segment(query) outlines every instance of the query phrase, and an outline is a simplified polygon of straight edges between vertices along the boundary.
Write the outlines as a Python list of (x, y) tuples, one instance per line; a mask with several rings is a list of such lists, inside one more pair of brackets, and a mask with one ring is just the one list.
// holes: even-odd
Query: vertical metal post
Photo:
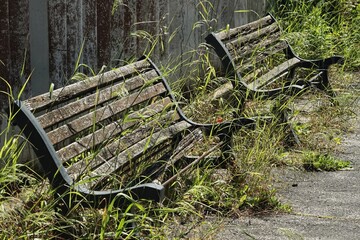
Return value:
[(37, 95), (48, 91), (50, 82), (49, 71), (49, 48), (48, 25), (48, 1), (44, 0), (29, 0), (30, 22), (30, 58), (31, 68), (33, 71), (31, 83), (32, 89), (32, 95)]

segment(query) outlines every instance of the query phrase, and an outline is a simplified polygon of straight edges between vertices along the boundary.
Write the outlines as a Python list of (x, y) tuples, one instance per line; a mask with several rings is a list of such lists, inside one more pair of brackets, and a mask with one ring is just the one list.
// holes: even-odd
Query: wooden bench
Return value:
[(307, 60), (300, 58), (286, 41), (281, 38), (281, 30), (273, 16), (270, 14), (258, 20), (245, 25), (209, 34), (206, 38), (206, 42), (213, 48), (220, 59), (224, 68), (227, 77), (231, 79), (231, 83), (224, 84), (222, 92), (226, 90), (235, 88), (243, 93), (243, 98), (260, 98), (271, 99), (276, 97), (281, 94), (292, 95), (299, 94), (312, 87), (323, 90), (332, 97), (336, 96), (330, 85), (328, 75), (328, 69), (331, 64), (343, 62), (343, 58), (338, 56), (328, 58), (319, 60)]
[[(86, 199), (86, 205), (100, 206), (113, 200), (123, 202), (123, 198), (115, 197), (121, 193), (128, 194), (135, 199), (149, 199), (162, 202), (167, 187), (180, 175), (197, 163), (215, 149), (222, 149), (227, 145), (233, 130), (254, 122), (252, 119), (240, 118), (233, 121), (216, 124), (198, 124), (185, 117), (177, 103), (166, 80), (151, 60), (147, 58), (141, 58), (140, 60), (108, 72), (72, 84), (52, 92), (33, 97), (24, 101), (16, 100), (9, 112), (10, 116), (31, 144), (57, 195), (62, 198), (67, 206), (76, 200)], [(186, 152), (194, 148), (194, 144), (202, 140), (204, 134), (217, 134), (219, 141), (212, 146), (201, 156), (185, 159)]]

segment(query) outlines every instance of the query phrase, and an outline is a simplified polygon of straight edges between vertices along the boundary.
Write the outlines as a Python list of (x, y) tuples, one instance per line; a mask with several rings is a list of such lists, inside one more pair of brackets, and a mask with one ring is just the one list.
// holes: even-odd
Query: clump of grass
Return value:
[[(75, 207), (68, 216), (60, 216), (56, 211), (56, 201), (45, 179), (30, 179), (27, 186), (23, 184), (22, 174), (27, 176), (20, 168), (17, 160), (22, 148), (16, 136), (7, 140), (0, 150), (0, 158), (7, 163), (0, 171), (0, 207), (10, 211), (0, 213), (1, 238), (56, 238), (63, 234), (75, 238), (98, 239), (125, 238), (175, 238), (186, 237), (189, 227), (183, 227), (187, 223), (193, 226), (203, 220), (204, 215), (211, 213), (220, 216), (239, 215), (248, 210), (256, 212), (267, 210), (277, 210), (288, 211), (289, 207), (280, 203), (276, 197), (276, 191), (272, 186), (271, 170), (275, 166), (284, 164), (281, 159), (285, 151), (282, 132), (280, 125), (260, 124), (254, 131), (244, 129), (234, 133), (232, 152), (234, 158), (216, 166), (212, 163), (199, 165), (189, 176), (184, 176), (175, 183), (171, 191), (176, 191), (176, 197), (170, 199), (162, 205), (153, 203), (129, 200), (130, 204), (124, 208), (120, 208), (111, 203), (102, 209)], [(281, 23), (285, 25), (290, 40), (302, 56), (319, 57), (340, 53), (346, 56), (348, 69), (355, 69), (360, 66), (359, 57), (360, 52), (356, 50), (359, 43), (359, 5), (354, 7), (350, 3), (355, 2), (347, 0), (320, 2), (300, 0), (302, 1), (286, 1), (279, 12)], [(197, 115), (210, 122), (216, 122), (218, 116), (226, 119), (231, 114), (233, 104), (227, 104), (226, 99), (221, 99), (217, 102), (206, 102), (209, 91), (217, 87), (217, 69), (210, 65), (211, 58), (205, 50), (189, 52), (190, 58), (180, 58), (186, 60), (199, 58), (198, 67), (188, 66), (195, 71), (174, 84), (180, 98), (184, 95), (183, 89), (190, 90), (187, 97), (179, 100), (198, 104), (199, 112), (194, 107), (189, 110), (193, 115)], [(337, 129), (343, 121), (344, 112), (338, 107), (329, 105), (321, 108), (311, 122), (297, 126), (297, 131), (302, 137), (306, 148), (317, 149), (322, 146), (309, 144), (314, 133), (321, 132), (320, 136), (332, 126)], [(304, 164), (313, 170), (332, 171), (349, 167), (350, 163), (314, 151), (304, 151)], [(139, 37), (144, 36), (150, 44), (146, 51), (153, 52), (155, 45), (161, 41), (145, 33), (136, 32)], [(340, 141), (337, 132), (325, 137), (336, 143)], [(337, 11), (329, 11), (332, 6)], [(175, 68), (180, 68), (180, 64), (175, 64)], [(205, 4), (197, 5), (203, 9)]]
[(360, 54), (358, 50), (360, 46), (360, 6), (357, 0), (342, 0), (320, 1), (308, 1), (304, 0), (296, 1), (285, 1), (275, 0), (273, 6), (273, 11), (280, 21), (286, 33), (285, 38), (289, 40), (292, 45), (301, 56), (312, 58), (327, 57), (336, 54), (343, 55), (346, 59), (345, 67), (348, 69), (359, 69), (360, 65)]
[(304, 158), (303, 163), (304, 168), (308, 171), (335, 171), (347, 168), (351, 167), (350, 166), (350, 161), (345, 161), (332, 156), (333, 155), (327, 154), (322, 154), (317, 152), (309, 151), (308, 151), (303, 154)]
[[(13, 117), (15, 113), (9, 107), (9, 116), (2, 118), (6, 124), (5, 128), (1, 130), (0, 134), (3, 144), (0, 148), (0, 227), (2, 230), (0, 234), (1, 238), (6, 239), (21, 238), (25, 239), (40, 238), (49, 238), (54, 237), (60, 228), (56, 223), (58, 217), (54, 210), (55, 202), (52, 196), (49, 186), (27, 166), (21, 163), (20, 159), (25, 148), (29, 144), (27, 140), (22, 137), (21, 132), (19, 134), (12, 126)], [(9, 100), (9, 104), (14, 99), (11, 87), (8, 83), (9, 91), (6, 95)], [(26, 84), (21, 89), (17, 98), (20, 98)], [(0, 92), (1, 95), (5, 92)]]
[[(307, 102), (304, 106), (304, 101), (299, 104), (298, 97), (294, 111), (295, 117), (298, 121), (295, 125), (295, 129), (299, 135), (304, 149), (310, 149), (316, 151), (320, 151), (333, 149), (341, 143), (343, 133), (349, 131), (349, 120), (354, 116), (353, 107), (357, 97), (354, 93), (349, 91), (349, 87), (356, 77), (352, 72), (359, 70), (359, 62), (360, 56), (358, 50), (360, 46), (359, 36), (360, 32), (359, 22), (360, 18), (360, 8), (357, 0), (323, 1), (307, 1), (303, 0), (295, 1), (286, 1), (274, 0), (272, 11), (279, 21), (284, 30), (284, 38), (290, 42), (296, 53), (305, 58), (312, 59), (329, 57), (333, 55), (341, 55), (345, 57), (345, 64), (342, 66), (332, 66), (329, 72), (330, 82), (333, 88), (338, 95), (336, 99), (339, 105), (334, 105), (320, 94), (312, 92), (299, 99)], [(311, 103), (311, 108), (308, 108), (307, 103)]]
[(351, 131), (350, 120), (354, 118), (355, 115), (353, 110), (355, 106), (354, 103), (355, 96), (347, 96), (345, 95), (338, 97), (340, 106), (333, 105), (327, 100), (317, 94), (310, 95), (307, 95), (293, 106), (294, 109), (293, 114), (295, 123), (293, 124), (295, 131), (300, 138), (304, 149), (320, 150), (325, 151), (323, 150), (331, 151), (340, 145), (344, 136), (344, 133)]

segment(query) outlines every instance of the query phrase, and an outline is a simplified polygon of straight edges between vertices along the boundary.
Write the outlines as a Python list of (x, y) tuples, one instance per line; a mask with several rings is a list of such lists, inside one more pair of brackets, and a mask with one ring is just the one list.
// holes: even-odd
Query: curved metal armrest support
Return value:
[(152, 183), (147, 183), (121, 189), (113, 190), (108, 190), (100, 191), (90, 190), (81, 186), (72, 186), (75, 191), (81, 194), (81, 197), (85, 197), (88, 202), (98, 207), (102, 207), (106, 204), (114, 200), (116, 201), (116, 205), (123, 205), (126, 201), (130, 199), (134, 200), (145, 199), (152, 200), (157, 202), (161, 202), (165, 197), (165, 189), (163, 185)]
[(214, 133), (218, 135), (230, 135), (235, 131), (243, 127), (251, 127), (255, 125), (256, 123), (256, 119), (250, 118), (241, 117), (233, 120), (220, 123), (212, 124), (199, 124), (201, 127), (205, 129), (206, 133)]
[(323, 59), (311, 60), (306, 60), (299, 58), (303, 61), (298, 65), (301, 67), (307, 68), (311, 68), (315, 67), (318, 69), (324, 70), (328, 69), (330, 65), (335, 64), (339, 64), (343, 65), (345, 61), (343, 57), (341, 56), (334, 56), (327, 58)]
[(67, 173), (61, 162), (58, 158), (55, 150), (51, 142), (48, 138), (44, 130), (34, 116), (26, 106), (19, 100), (15, 100), (12, 107), (14, 112), (17, 114), (14, 117), (14, 124), (18, 126), (22, 131), (22, 133), (26, 136), (28, 141), (37, 145), (34, 149), (35, 153), (39, 156), (39, 160), (45, 173), (49, 179), (52, 186), (56, 189), (62, 186), (71, 186), (73, 183), (73, 181)]
[[(237, 120), (223, 122), (221, 123), (213, 123), (215, 124), (207, 123), (201, 123), (195, 122), (188, 118), (184, 113), (179, 105), (179, 104), (174, 95), (170, 86), (165, 78), (155, 64), (150, 60), (152, 59), (147, 58), (147, 60), (151, 63), (152, 67), (156, 70), (158, 74), (161, 78), (163, 83), (169, 94), (169, 96), (175, 104), (176, 105), (176, 109), (181, 118), (186, 121), (193, 126), (203, 128), (206, 132), (207, 133), (213, 133), (211, 132), (220, 133), (229, 133), (235, 129), (236, 128), (238, 129), (246, 125), (255, 123), (255, 120), (250, 118), (244, 118), (246, 117), (235, 119)], [(146, 57), (141, 57), (144, 58)]]
[(316, 59), (312, 60), (304, 59), (298, 56), (293, 49), (290, 44), (286, 41), (288, 45), (287, 53), (287, 57), (290, 58), (296, 57), (297, 58), (301, 61), (296, 67), (312, 68), (316, 67), (317, 69), (324, 70), (328, 69), (329, 66), (333, 64), (339, 64), (343, 65), (345, 61), (344, 57), (336, 55), (333, 56), (328, 58), (322, 59)]
[(280, 95), (278, 94), (281, 94), (287, 92), (292, 94), (290, 95), (295, 95), (300, 94), (306, 90), (307, 85), (303, 85), (293, 84), (292, 85), (280, 87), (281, 88), (277, 88), (266, 90), (258, 90), (254, 91), (254, 96), (258, 99), (264, 99), (262, 100), (269, 99), (274, 99)]

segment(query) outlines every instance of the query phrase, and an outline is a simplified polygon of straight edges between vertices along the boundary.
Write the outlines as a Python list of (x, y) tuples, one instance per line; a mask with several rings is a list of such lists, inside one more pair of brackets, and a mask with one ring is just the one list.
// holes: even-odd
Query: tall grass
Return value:
[(334, 54), (342, 55), (346, 58), (346, 62), (345, 66), (349, 69), (359, 69), (360, 65), (360, 54), (358, 50), (360, 47), (360, 5), (358, 0), (353, 0), (307, 1), (303, 0), (297, 1), (286, 1), (274, 0), (272, 13), (279, 18), (280, 22), (287, 34), (285, 36), (295, 48), (302, 56), (311, 58), (328, 57)]
[[(244, 129), (234, 133), (231, 151), (231, 158), (223, 162), (207, 162), (196, 167), (192, 173), (179, 179), (169, 190), (171, 198), (161, 204), (144, 201), (135, 201), (127, 197), (130, 204), (121, 209), (112, 202), (102, 209), (76, 207), (66, 216), (62, 216), (56, 211), (57, 201), (53, 196), (53, 192), (46, 180), (34, 177), (26, 172), (18, 161), (26, 141), (19, 135), (11, 135), (11, 116), (6, 129), (1, 131), (1, 135), (6, 135), (4, 144), (0, 150), (0, 155), (3, 165), (0, 172), (0, 236), (4, 239), (49, 239), (58, 237), (91, 239), (142, 238), (158, 238), (162, 239), (186, 237), (188, 232), (196, 225), (201, 222), (206, 213), (222, 217), (242, 215), (244, 211), (250, 212), (288, 210), (287, 206), (282, 205), (276, 198), (276, 191), (272, 185), (271, 171), (275, 166), (284, 165), (283, 157), (287, 150), (284, 145), (284, 136), (276, 123), (259, 124), (251, 131)], [(350, 70), (360, 69), (359, 44), (360, 8), (357, 1), (345, 0), (335, 1), (301, 1), (273, 1), (274, 12), (286, 32), (286, 36), (301, 56), (314, 58), (340, 54), (346, 57), (346, 68)], [(180, 78), (178, 82), (173, 83), (180, 101), (186, 101), (186, 105), (190, 104), (187, 113), (204, 121), (213, 122), (231, 118), (238, 99), (234, 95), (230, 102), (226, 97), (209, 103), (208, 93), (223, 83), (224, 79), (218, 78), (218, 70), (211, 62), (211, 53), (202, 45), (198, 50), (189, 52), (179, 63), (163, 66), (162, 70), (166, 75), (176, 71), (184, 62), (192, 72)], [(201, 25), (210, 28), (212, 20), (209, 13), (215, 9), (209, 1), (200, 1), (197, 6), (202, 18), (200, 22), (194, 23), (194, 29)], [(158, 44), (162, 44), (161, 36), (151, 36), (145, 32), (134, 32), (134, 36), (147, 40), (149, 44), (145, 51), (145, 55), (150, 55)], [(319, 113), (327, 124), (345, 114), (333, 105), (333, 115), (326, 114), (326, 109)], [(314, 123), (310, 126), (300, 125), (296, 129), (301, 136), (312, 134)], [(74, 79), (83, 78), (82, 74), (75, 73)], [(86, 66), (77, 62), (76, 68)], [(195, 63), (185, 62), (196, 59)], [(305, 143), (310, 140), (303, 136)]]
[[(354, 83), (354, 75), (350, 72), (357, 72), (360, 68), (360, 57), (358, 49), (360, 48), (360, 2), (357, 0), (303, 1), (284, 1), (276, 0), (272, 2), (272, 12), (278, 19), (284, 30), (284, 38), (288, 40), (297, 53), (302, 57), (310, 59), (329, 57), (333, 55), (342, 55), (345, 59), (345, 64), (341, 67), (337, 66), (330, 70), (330, 81), (335, 91), (339, 93), (337, 98), (340, 104), (340, 107), (329, 105), (322, 103), (320, 108), (308, 116), (310, 119), (311, 124), (307, 123), (302, 125), (298, 125), (299, 133), (304, 136), (306, 146), (315, 149), (320, 149), (324, 148), (328, 150), (337, 146), (342, 131), (349, 127), (346, 123), (353, 114), (353, 104), (357, 97), (356, 94), (349, 93), (349, 87)], [(315, 95), (311, 98), (319, 105), (319, 96)], [(294, 112), (298, 114), (299, 108)], [(304, 134), (306, 130), (309, 134)]]

